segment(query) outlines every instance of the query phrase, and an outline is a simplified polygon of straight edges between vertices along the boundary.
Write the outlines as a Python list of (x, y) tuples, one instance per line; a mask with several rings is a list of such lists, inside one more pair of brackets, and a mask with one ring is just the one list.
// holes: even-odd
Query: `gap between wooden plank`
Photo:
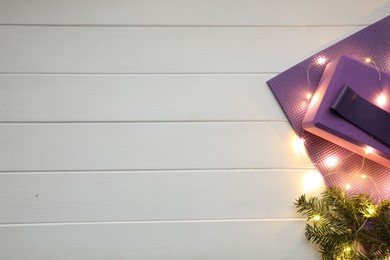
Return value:
[(124, 224), (169, 224), (174, 223), (172, 224), (189, 223), (226, 223), (249, 222), (304, 222), (307, 220), (304, 218), (266, 218), (262, 219), (205, 219), (183, 220), (145, 220), (123, 221), (102, 221), (68, 222), (56, 222), (34, 223), (16, 223), (0, 224), (0, 228), (9, 227), (22, 227), (45, 226), (55, 226), (78, 225), (101, 225)]
[(286, 171), (309, 170), (314, 170), (314, 167), (293, 168), (288, 168), (198, 168), (194, 169), (190, 168), (176, 169), (111, 169), (105, 170), (107, 169), (83, 170), (30, 170), (22, 171), (24, 170), (10, 171), (0, 171), (0, 175), (13, 175), (30, 173), (33, 174), (39, 173), (40, 174), (60, 174), (67, 173), (71, 174), (84, 173), (89, 173), (93, 174), (96, 172), (102, 173), (119, 172), (157, 172), (161, 173), (168, 172), (183, 172), (187, 171), (198, 172), (206, 172), (211, 171), (209, 172), (221, 171), (225, 172), (236, 171)]
[(281, 73), (278, 71), (274, 72), (157, 72), (159, 73), (153, 72), (144, 72), (146, 73), (138, 72), (133, 72), (135, 73), (129, 72), (79, 72), (81, 73), (75, 72), (0, 72), (0, 76), (187, 76), (185, 75), (192, 76), (210, 76), (208, 75), (215, 76), (249, 76), (254, 75), (252, 76), (269, 75), (271, 76)]
[(215, 0), (185, 1), (181, 2), (173, 1), (139, 1), (135, 5), (134, 1), (122, 1), (113, 3), (105, 1), (82, 1), (82, 3), (69, 1), (57, 1), (53, 2), (41, 1), (27, 2), (14, 0), (9, 1), (4, 0), (0, 12), (0, 23), (13, 24), (58, 24), (62, 25), (71, 24), (81, 24), (92, 25), (96, 24), (119, 25), (148, 25), (152, 24), (161, 25), (208, 25), (212, 24), (219, 25), (261, 25), (296, 24), (300, 25), (311, 24), (351, 24), (355, 23), (364, 24), (372, 22), (388, 13), (389, 6), (386, 0), (370, 1), (359, 0), (315, 2), (307, 0), (288, 2), (281, 0), (271, 1), (225, 1)]
[(154, 124), (185, 123), (285, 123), (289, 121), (285, 120), (147, 120), (143, 121), (131, 120), (127, 121), (121, 120), (113, 120), (115, 121), (107, 120), (102, 120), (100, 121), (0, 121), (0, 124), (99, 124), (103, 123), (114, 124), (118, 123), (121, 124)]
[(285, 24), (277, 25), (233, 25), (235, 24), (227, 25), (212, 25), (214, 24), (206, 25), (200, 25), (202, 24), (194, 25), (179, 25), (165, 24), (161, 25), (153, 24), (138, 25), (134, 24), (76, 24), (41, 24), (37, 23), (29, 24), (3, 23), (1, 23), (0, 26), (8, 26), (31, 27), (114, 27), (145, 28), (207, 28), (295, 28), (304, 27), (308, 28), (334, 27), (345, 27), (366, 26), (370, 25), (366, 23), (346, 24), (336, 24), (304, 25), (295, 24), (291, 25)]

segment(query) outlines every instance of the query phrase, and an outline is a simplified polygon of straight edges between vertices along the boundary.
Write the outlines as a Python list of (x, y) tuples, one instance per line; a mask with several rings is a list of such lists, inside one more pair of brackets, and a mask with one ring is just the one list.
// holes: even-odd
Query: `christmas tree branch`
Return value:
[(390, 200), (381, 201), (376, 203), (366, 194), (349, 195), (345, 194), (342, 190), (336, 187), (330, 187), (321, 193), (321, 197), (312, 197), (308, 198), (302, 194), (295, 202), (298, 212), (307, 217), (307, 223), (305, 229), (305, 235), (307, 239), (318, 246), (323, 260), (365, 259), (389, 259), (390, 253)]

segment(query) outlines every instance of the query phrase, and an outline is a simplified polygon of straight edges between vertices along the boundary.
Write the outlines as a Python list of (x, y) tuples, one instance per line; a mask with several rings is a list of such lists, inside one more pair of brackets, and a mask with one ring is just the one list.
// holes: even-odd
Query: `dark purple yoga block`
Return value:
[[(306, 130), (325, 139), (372, 160), (385, 166), (390, 168), (390, 147), (372, 137), (370, 134), (365, 132), (352, 124), (330, 109), (341, 88), (345, 85), (349, 87), (357, 94), (371, 103), (376, 105), (385, 111), (390, 112), (390, 74), (379, 70), (375, 67), (373, 62), (362, 58), (356, 58), (348, 56), (341, 56), (340, 58), (331, 62), (327, 65), (316, 90), (314, 94), (302, 123), (302, 127)], [(376, 127), (382, 127), (389, 126), (390, 122), (386, 121)], [(387, 98), (386, 102), (378, 98), (382, 95)]]

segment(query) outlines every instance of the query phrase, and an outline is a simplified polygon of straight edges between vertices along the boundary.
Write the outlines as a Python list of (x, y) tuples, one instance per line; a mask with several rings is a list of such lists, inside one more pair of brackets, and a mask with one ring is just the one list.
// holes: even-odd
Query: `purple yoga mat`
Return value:
[[(369, 56), (379, 69), (386, 72), (390, 72), (390, 16), (387, 17), (342, 40), (331, 46), (306, 59), (266, 82), (275, 96), (296, 134), (305, 140), (304, 144), (308, 155), (314, 165), (324, 177), (325, 182), (328, 186), (335, 185), (343, 188), (350, 183), (351, 189), (347, 192), (354, 193), (366, 192), (375, 199), (384, 199), (390, 197), (390, 169), (354, 153), (317, 136), (303, 130), (302, 123), (310, 101), (306, 99), (307, 93), (314, 93), (323, 73), (326, 64), (316, 62), (323, 58), (329, 63), (343, 55), (347, 55), (360, 58)], [(330, 157), (337, 163), (330, 167), (328, 162)]]

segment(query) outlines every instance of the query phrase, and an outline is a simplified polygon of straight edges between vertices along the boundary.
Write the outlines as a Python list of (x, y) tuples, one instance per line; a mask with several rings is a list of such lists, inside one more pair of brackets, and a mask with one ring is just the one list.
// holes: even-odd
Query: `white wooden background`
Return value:
[(306, 242), (303, 233), (305, 220), (295, 212), (293, 202), (303, 191), (302, 179), (313, 170), (311, 163), (291, 147), (292, 131), (266, 84), (266, 80), (311, 54), (389, 14), (390, 2), (382, 0), (296, 0), (164, 0), (70, 0), (0, 0), (0, 259), (62, 260), (67, 259), (200, 259), (246, 260), (259, 259), (319, 259), (316, 249)]

